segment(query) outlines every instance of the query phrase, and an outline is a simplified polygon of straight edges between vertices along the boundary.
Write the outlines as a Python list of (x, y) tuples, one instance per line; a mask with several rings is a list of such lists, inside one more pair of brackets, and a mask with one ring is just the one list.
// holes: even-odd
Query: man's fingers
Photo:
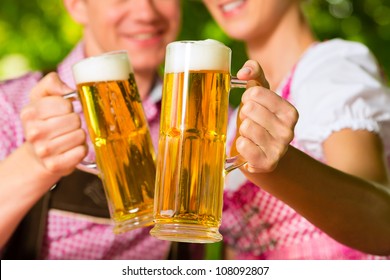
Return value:
[(49, 96), (38, 100), (34, 103), (28, 105), (22, 109), (20, 114), (20, 118), (24, 121), (35, 119), (45, 120), (54, 117), (59, 116), (73, 112), (73, 107), (71, 101), (58, 96)]
[(31, 142), (36, 141), (40, 139), (45, 139), (49, 140), (75, 130), (81, 127), (81, 121), (79, 116), (75, 113), (70, 113), (72, 114), (63, 115), (49, 119), (44, 121), (40, 120), (35, 120), (26, 122), (24, 126), (26, 140)]
[(51, 72), (41, 79), (39, 83), (31, 90), (30, 97), (31, 101), (33, 102), (43, 97), (51, 95), (63, 95), (72, 91), (72, 89), (67, 86), (64, 82), (62, 82), (57, 73), (53, 72)]
[(55, 156), (66, 152), (76, 147), (81, 145), (85, 145), (86, 137), (84, 130), (80, 128), (80, 129), (75, 130), (52, 139), (50, 141), (46, 141), (38, 142), (34, 144), (37, 155), (42, 158)]
[(82, 160), (87, 154), (87, 147), (84, 145), (79, 145), (74, 148), (69, 150), (64, 153), (53, 156), (44, 160), (43, 163), (45, 167), (49, 172), (56, 173), (60, 172), (65, 175), (69, 174)]

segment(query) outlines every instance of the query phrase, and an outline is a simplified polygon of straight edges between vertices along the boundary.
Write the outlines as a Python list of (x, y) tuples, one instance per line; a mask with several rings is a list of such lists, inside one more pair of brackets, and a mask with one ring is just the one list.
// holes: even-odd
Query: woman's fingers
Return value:
[(265, 77), (265, 75), (259, 63), (253, 60), (248, 60), (243, 66), (237, 73), (237, 77), (241, 80), (245, 80), (249, 82), (247, 87), (258, 86), (262, 86), (266, 88), (269, 88), (269, 84)]
[(289, 126), (295, 126), (298, 119), (298, 113), (295, 107), (293, 106), (287, 101), (272, 91), (261, 87), (252, 87), (247, 89), (243, 95), (241, 101), (244, 105), (250, 102), (256, 103), (264, 107), (278, 118), (284, 123)]
[(237, 150), (247, 161), (247, 167), (249, 167), (248, 171), (255, 172), (268, 172), (274, 170), (281, 157), (284, 155), (287, 150), (289, 144), (289, 140), (282, 140), (276, 139), (263, 127), (247, 118), (241, 123), (240, 132), (241, 136), (237, 139), (236, 146)]
[(247, 89), (242, 97), (239, 115), (238, 129), (240, 136), (236, 141), (236, 150), (247, 160), (246, 169), (250, 172), (269, 172), (275, 169), (279, 161), (288, 149), (289, 143), (293, 140), (294, 134), (294, 129), (298, 119), (298, 113), (295, 107), (275, 93), (268, 89), (260, 86), (254, 86)]

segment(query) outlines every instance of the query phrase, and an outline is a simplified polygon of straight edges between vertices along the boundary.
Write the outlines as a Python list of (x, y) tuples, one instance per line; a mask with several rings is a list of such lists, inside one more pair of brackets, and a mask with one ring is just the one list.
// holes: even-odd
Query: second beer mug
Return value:
[(73, 66), (73, 73), (88, 129), (90, 138), (94, 147), (99, 176), (102, 180), (107, 199), (111, 217), (114, 222), (114, 233), (121, 233), (136, 228), (153, 224), (153, 201), (155, 181), (155, 154), (143, 109), (131, 66), (129, 62), (127, 52), (123, 51), (118, 51), (84, 59)]
[(229, 93), (232, 86), (245, 87), (246, 83), (230, 77), (231, 50), (220, 42), (212, 40), (203, 41), (184, 41), (174, 42), (168, 45), (166, 56), (161, 118), (157, 164), (156, 187), (154, 209), (155, 226), (150, 233), (157, 238), (175, 241), (205, 243), (216, 242), (222, 239), (219, 229), (222, 213), (224, 177), (226, 173), (244, 163), (237, 157), (235, 163), (227, 168), (226, 151), (226, 138), (228, 121)]

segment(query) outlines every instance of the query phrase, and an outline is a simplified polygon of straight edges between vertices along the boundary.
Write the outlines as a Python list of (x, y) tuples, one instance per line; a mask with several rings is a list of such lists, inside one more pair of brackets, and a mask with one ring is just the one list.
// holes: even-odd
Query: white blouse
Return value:
[(296, 126), (294, 144), (300, 149), (319, 159), (323, 159), (322, 143), (334, 132), (346, 128), (357, 130), (366, 130), (376, 132), (382, 137), (388, 159), (390, 155), (390, 90), (386, 86), (381, 76), (381, 72), (375, 59), (367, 47), (360, 43), (336, 39), (316, 44), (309, 49), (300, 60), (294, 72), (290, 90), (289, 100), (297, 109), (299, 113), (299, 119)]
[[(390, 91), (384, 82), (381, 72), (375, 59), (367, 47), (360, 43), (336, 39), (315, 44), (302, 56), (293, 73), (288, 100), (296, 107), (299, 113), (299, 119), (295, 129), (295, 137), (292, 144), (306, 153), (319, 160), (324, 160), (322, 144), (332, 133), (347, 128), (355, 130), (366, 130), (378, 133), (381, 137), (385, 146), (385, 153), (390, 164)], [(225, 189), (236, 190), (246, 181), (245, 176), (238, 170), (233, 170), (225, 179)], [(233, 125), (229, 125), (228, 136), (228, 144), (232, 141), (236, 129), (233, 121)], [(286, 84), (288, 76), (276, 91), (280, 93)], [(237, 109), (231, 117), (236, 119)]]

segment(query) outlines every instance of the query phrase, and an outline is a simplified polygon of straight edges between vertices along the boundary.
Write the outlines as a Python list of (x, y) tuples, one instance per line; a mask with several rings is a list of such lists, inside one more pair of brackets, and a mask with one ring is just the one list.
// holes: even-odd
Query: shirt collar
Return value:
[(64, 82), (70, 87), (75, 89), (76, 88), (75, 83), (73, 78), (72, 69), (73, 64), (85, 58), (84, 45), (84, 44), (81, 40), (68, 55), (59, 65), (57, 69), (58, 74), (63, 82)]
[(147, 120), (150, 121), (154, 120), (159, 115), (160, 111), (161, 104), (162, 88), (162, 82), (160, 77), (157, 77), (155, 81), (154, 85), (148, 97), (142, 102)]

